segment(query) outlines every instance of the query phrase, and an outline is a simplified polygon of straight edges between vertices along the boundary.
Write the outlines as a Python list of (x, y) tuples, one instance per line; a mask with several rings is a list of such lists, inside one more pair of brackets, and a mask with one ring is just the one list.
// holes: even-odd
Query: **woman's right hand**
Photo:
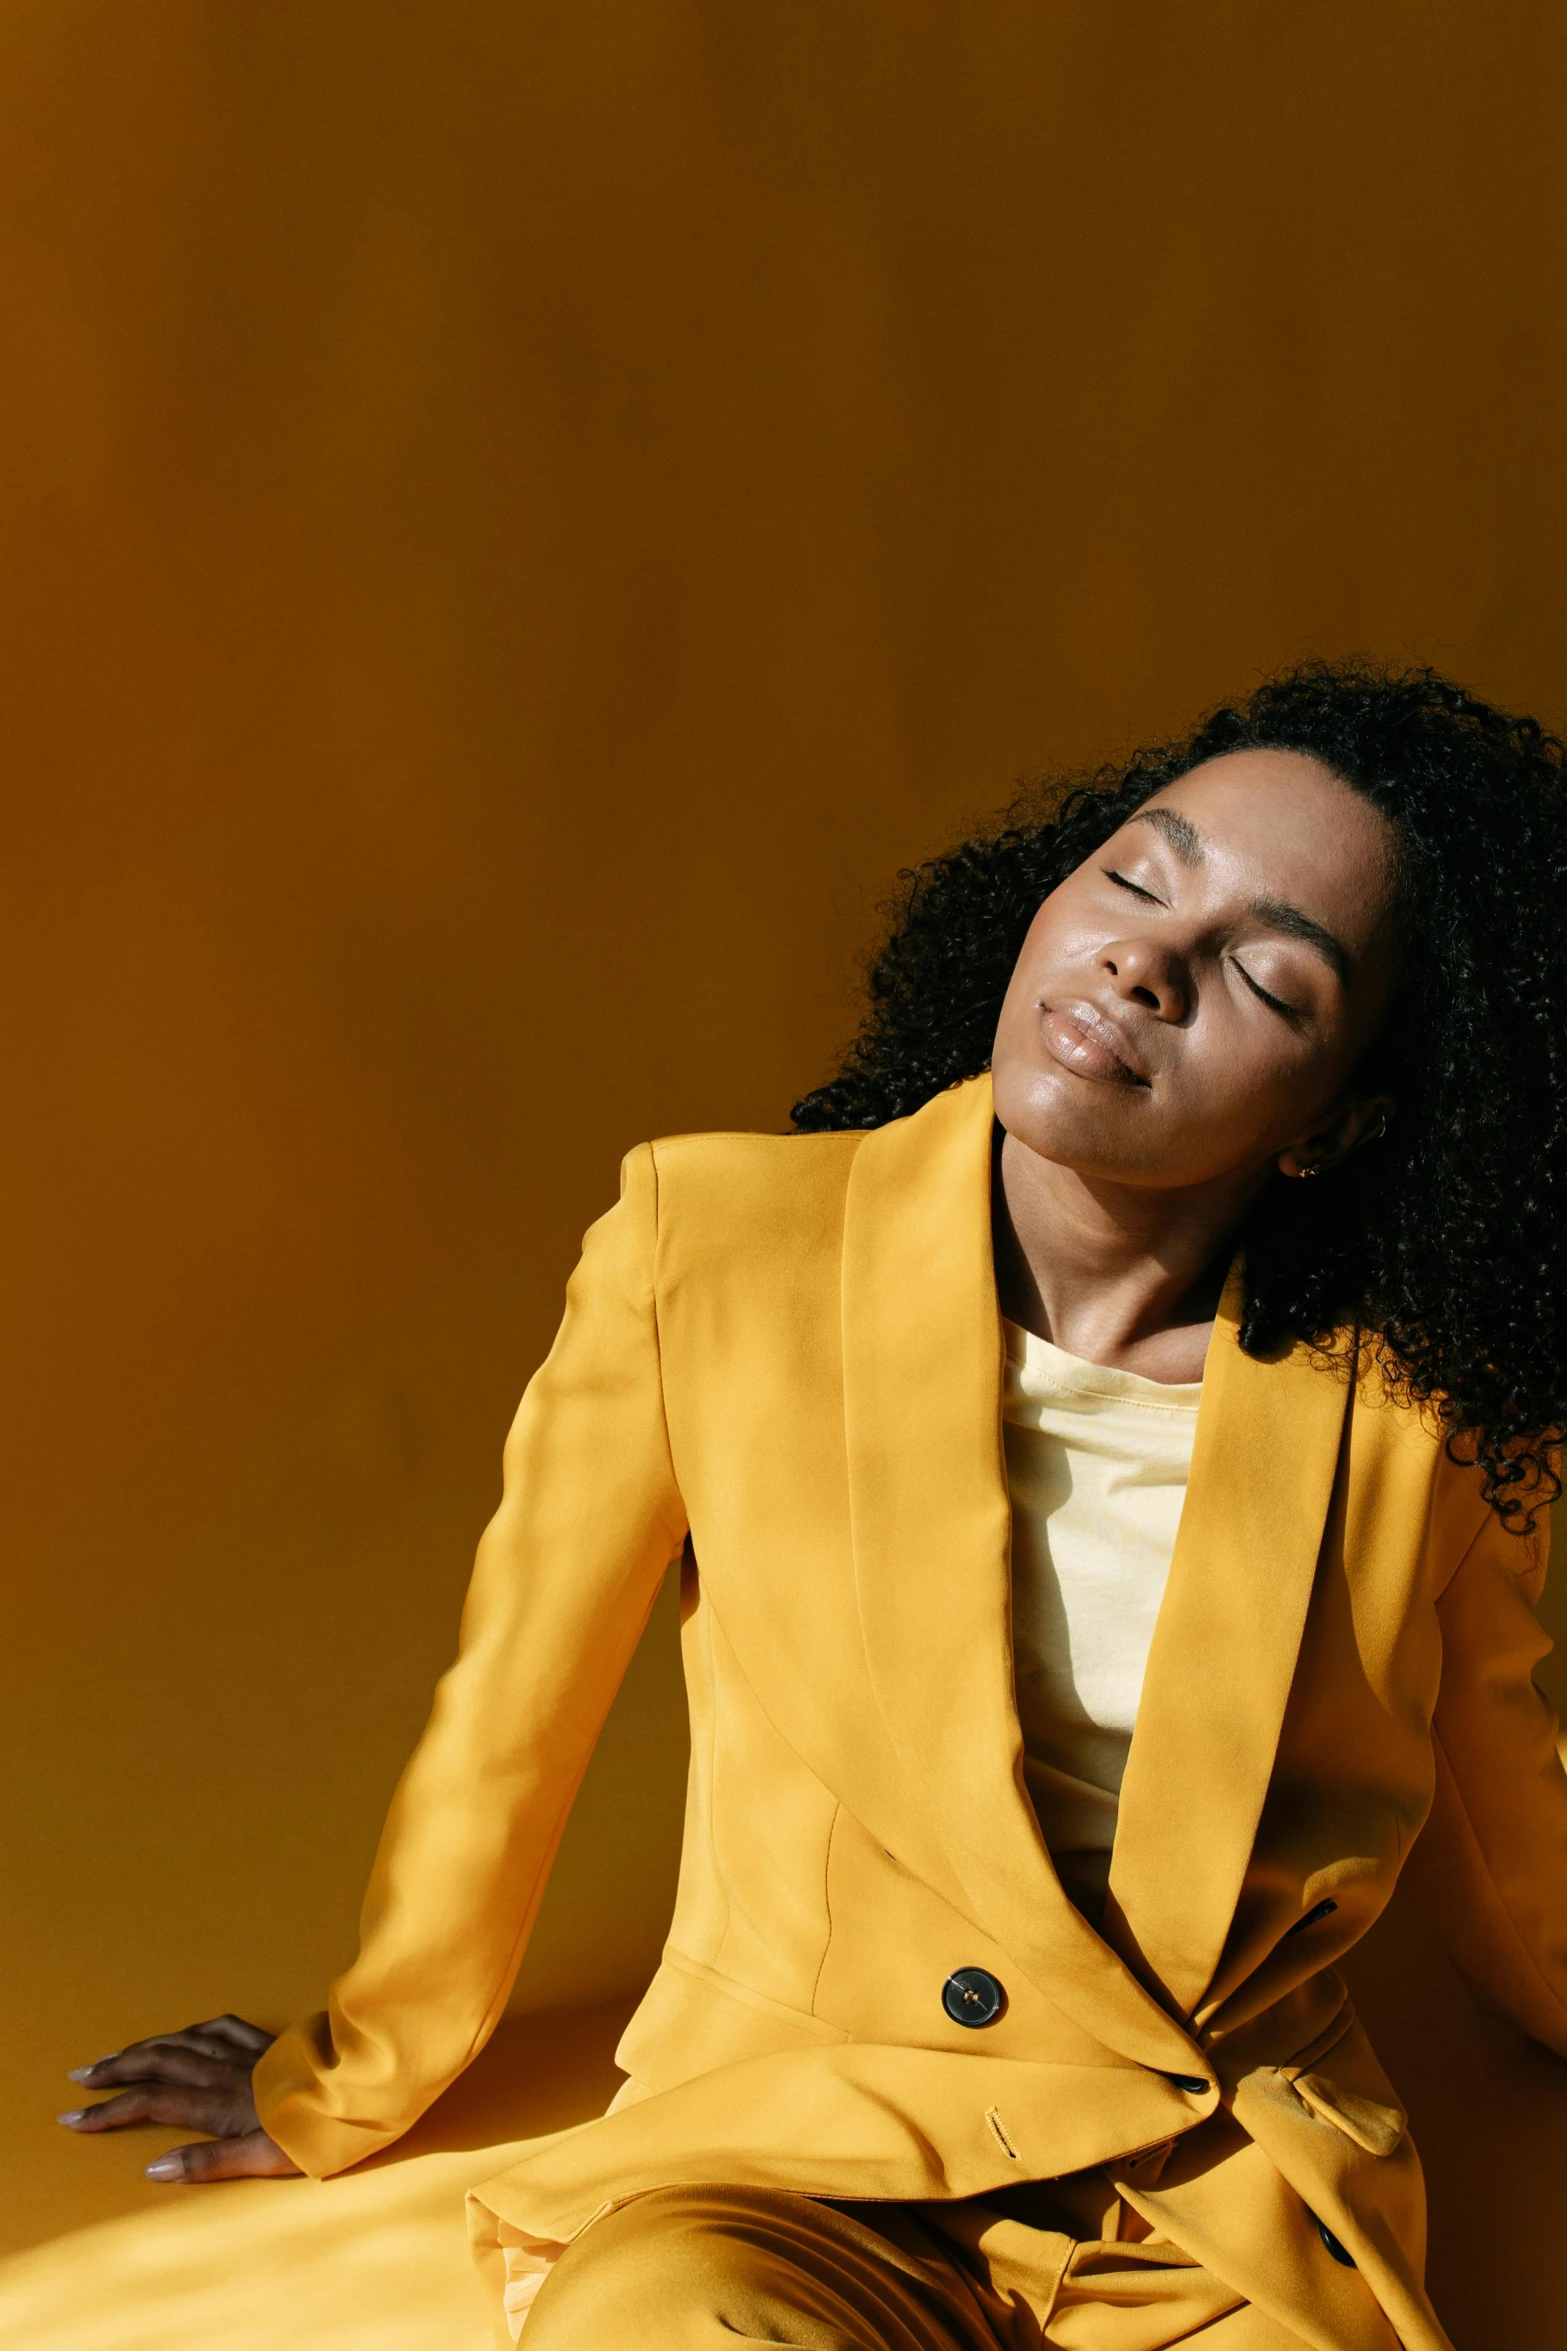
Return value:
[(149, 2180), (194, 2182), (258, 2176), (298, 2176), (298, 2167), (259, 2125), (252, 2088), (253, 2067), (275, 2037), (235, 2016), (227, 2015), (174, 2033), (150, 2037), (73, 2072), (67, 2077), (93, 2090), (125, 2088), (100, 2104), (60, 2115), (61, 2124), (83, 2135), (151, 2123), (212, 2134), (203, 2140), (167, 2151), (145, 2168)]

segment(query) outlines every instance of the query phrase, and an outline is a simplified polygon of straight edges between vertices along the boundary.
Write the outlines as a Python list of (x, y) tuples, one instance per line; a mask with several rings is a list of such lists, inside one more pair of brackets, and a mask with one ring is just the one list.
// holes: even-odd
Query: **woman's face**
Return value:
[(1387, 1099), (1356, 1093), (1353, 1076), (1377, 1030), (1393, 981), (1394, 838), (1388, 822), (1362, 797), (1304, 754), (1248, 750), (1207, 762), (1159, 793), (1043, 902), (1024, 943), (1000, 1016), (993, 1061), (997, 1119), (1018, 1142), (1088, 1178), (1170, 1189), (1209, 1185), (1342, 1156), (1375, 1122)]

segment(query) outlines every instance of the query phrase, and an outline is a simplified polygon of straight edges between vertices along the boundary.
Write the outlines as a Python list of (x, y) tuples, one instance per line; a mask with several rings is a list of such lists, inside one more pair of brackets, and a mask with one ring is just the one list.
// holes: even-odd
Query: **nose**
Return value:
[(1101, 968), (1109, 975), (1117, 995), (1164, 1020), (1177, 1024), (1187, 1016), (1192, 998), (1190, 976), (1183, 959), (1161, 940), (1133, 938), (1112, 942), (1101, 953)]

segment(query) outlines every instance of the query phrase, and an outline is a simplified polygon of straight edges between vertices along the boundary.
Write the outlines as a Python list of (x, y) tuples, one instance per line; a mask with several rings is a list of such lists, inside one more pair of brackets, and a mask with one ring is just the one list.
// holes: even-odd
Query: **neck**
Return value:
[(1132, 1370), (1171, 1384), (1198, 1379), (1240, 1221), (1266, 1176), (1248, 1175), (1217, 1185), (1174, 1191), (1095, 1181), (1043, 1158), (1008, 1134), (1002, 1136), (994, 1187), (995, 1258), (999, 1301), (1006, 1317), (1086, 1361)]

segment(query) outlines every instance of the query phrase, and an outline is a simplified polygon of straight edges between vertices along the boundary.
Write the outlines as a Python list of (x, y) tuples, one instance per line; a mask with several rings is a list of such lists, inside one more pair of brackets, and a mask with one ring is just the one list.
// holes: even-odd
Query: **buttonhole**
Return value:
[(985, 2119), (993, 2134), (1007, 2156), (1014, 2162), (1020, 2162), (1021, 2158), (1006, 2133), (997, 2109), (993, 2107), (987, 2111)]
[(1285, 1939), (1304, 1931), (1337, 1911), (1338, 1906), (1335, 1900), (1327, 1899), (1316, 1905), (1292, 1925), (1286, 1932)]

